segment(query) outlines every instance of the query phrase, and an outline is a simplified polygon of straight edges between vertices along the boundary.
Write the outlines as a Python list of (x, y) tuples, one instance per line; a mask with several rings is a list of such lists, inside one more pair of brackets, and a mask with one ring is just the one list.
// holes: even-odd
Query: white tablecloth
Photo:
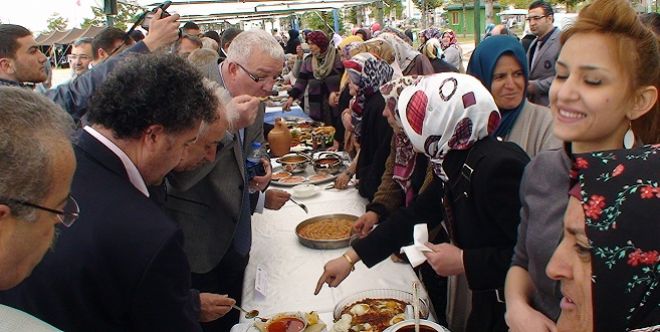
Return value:
[[(333, 190), (323, 190), (318, 196), (297, 200), (307, 206), (309, 210), (308, 215), (299, 207), (289, 202), (278, 211), (264, 210), (264, 214), (254, 214), (252, 220), (253, 239), (249, 262), (245, 275), (242, 304), (246, 310), (258, 309), (262, 317), (286, 311), (317, 311), (330, 329), (332, 325), (332, 313), (336, 303), (348, 296), (364, 290), (377, 289), (396, 289), (410, 292), (412, 283), (417, 278), (409, 264), (395, 263), (389, 258), (370, 269), (360, 262), (356, 264), (356, 268), (338, 288), (330, 288), (325, 284), (318, 296), (313, 295), (317, 280), (322, 275), (324, 263), (339, 256), (347, 249), (325, 250), (310, 249), (299, 244), (294, 228), (302, 221), (313, 216), (334, 213), (346, 213), (358, 216), (364, 212), (366, 200), (359, 196), (356, 189), (352, 188), (343, 191)], [(255, 291), (255, 277), (258, 266), (267, 273), (268, 287), (264, 296)], [(246, 331), (251, 324), (242, 317), (241, 323), (232, 328), (232, 332)]]

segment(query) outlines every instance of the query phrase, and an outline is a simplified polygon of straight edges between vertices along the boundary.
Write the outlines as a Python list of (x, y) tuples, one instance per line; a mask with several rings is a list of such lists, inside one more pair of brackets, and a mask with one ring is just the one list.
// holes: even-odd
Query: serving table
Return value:
[[(396, 263), (388, 259), (369, 269), (361, 262), (357, 263), (353, 272), (336, 288), (329, 288), (326, 283), (317, 297), (313, 293), (317, 282), (323, 271), (323, 266), (327, 261), (339, 257), (347, 248), (328, 250), (310, 249), (300, 244), (295, 233), (296, 226), (305, 219), (320, 215), (336, 213), (345, 213), (360, 216), (365, 210), (366, 200), (358, 195), (356, 188), (351, 188), (341, 191), (334, 189), (323, 189), (315, 196), (296, 200), (307, 205), (309, 215), (299, 207), (288, 201), (280, 210), (266, 210), (261, 214), (255, 213), (252, 217), (252, 231), (253, 237), (249, 263), (246, 269), (243, 292), (242, 307), (248, 310), (258, 309), (262, 318), (278, 313), (290, 311), (317, 311), (330, 330), (333, 324), (333, 311), (336, 304), (346, 297), (361, 291), (376, 289), (395, 289), (411, 292), (412, 282), (418, 279), (409, 264)], [(234, 326), (230, 332), (253, 331), (252, 320), (246, 320), (242, 315), (241, 323)], [(427, 299), (426, 291), (422, 289), (421, 295)], [(322, 188), (327, 185), (317, 185)], [(286, 190), (291, 188), (280, 188)]]

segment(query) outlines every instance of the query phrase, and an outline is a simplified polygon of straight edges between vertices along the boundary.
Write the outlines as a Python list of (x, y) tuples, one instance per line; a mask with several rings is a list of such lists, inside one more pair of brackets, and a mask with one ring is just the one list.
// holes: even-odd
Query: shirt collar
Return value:
[(147, 197), (150, 197), (149, 192), (145, 183), (138, 169), (130, 158), (126, 155), (127, 154), (123, 151), (111, 141), (93, 128), (89, 126), (85, 126), (83, 129), (95, 138), (109, 149), (120, 159), (124, 166), (126, 170), (129, 180), (134, 187)]

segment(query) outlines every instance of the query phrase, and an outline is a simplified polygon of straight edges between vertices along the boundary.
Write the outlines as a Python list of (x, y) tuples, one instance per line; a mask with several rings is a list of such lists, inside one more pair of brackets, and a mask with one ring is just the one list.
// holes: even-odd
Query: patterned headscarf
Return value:
[(442, 168), (442, 164), (448, 152), (452, 150), (467, 150), (476, 142), (493, 133), (499, 122), (500, 116), (493, 98), (485, 87), (474, 77), (467, 75), (455, 73), (441, 73), (423, 77), (417, 84), (403, 89), (398, 102), (398, 110), (404, 131), (417, 151), (422, 151), (429, 157), (434, 169), (435, 174), (447, 182), (447, 176)]
[[(405, 206), (408, 206), (412, 201), (414, 197), (414, 193), (412, 186), (411, 176), (415, 169), (416, 161), (416, 154), (411, 143), (406, 134), (402, 132), (394, 133), (395, 145), (395, 155), (393, 171), (393, 178), (401, 187), (405, 194)], [(400, 127), (402, 127), (402, 123), (397, 108), (397, 104), (400, 94), (404, 88), (417, 83), (421, 80), (421, 76), (406, 76), (391, 81), (380, 87), (380, 90), (386, 104), (385, 108), (389, 108)]]
[[(412, 46), (414, 44), (413, 43), (412, 39), (403, 32), (397, 29), (388, 26), (379, 31), (381, 33), (392, 33), (394, 34), (403, 40), (407, 43)], [(375, 34), (374, 37), (378, 37)]]
[(422, 32), (427, 41), (433, 38), (440, 39), (441, 39), (443, 34), (442, 33), (439, 29), (432, 27), (433, 28), (429, 28), (423, 31)]
[(423, 51), (422, 53), (430, 59), (434, 59), (439, 58), (442, 56), (442, 49), (441, 44), (439, 40), (435, 38), (430, 38), (425, 44), (422, 50)]
[(660, 188), (658, 184), (660, 176), (660, 145), (647, 145), (636, 149), (596, 152), (576, 156), (575, 165), (581, 190), (581, 201), (585, 216), (585, 230), (591, 246), (592, 284), (592, 295), (594, 319), (594, 331), (626, 331), (654, 326), (660, 331), (660, 242), (658, 238), (660, 231)]
[(319, 30), (315, 30), (307, 34), (307, 41), (308, 43), (312, 43), (320, 48), (321, 52), (321, 53), (325, 53), (328, 48), (329, 44), (329, 40), (327, 36), (324, 32)]
[[(359, 46), (363, 42), (362, 38), (358, 35), (353, 35), (345, 38), (339, 43), (337, 47), (340, 54), (343, 60), (352, 58), (351, 50)], [(347, 71), (344, 71), (340, 83), (340, 91), (344, 89), (348, 82), (348, 75)]]
[(443, 44), (443, 50), (447, 48), (452, 45), (456, 44), (458, 41), (456, 35), (453, 30), (449, 29), (447, 29), (442, 33), (441, 40), (447, 34), (448, 34), (450, 38), (449, 43), (446, 47)]
[(358, 91), (351, 104), (352, 121), (355, 135), (359, 138), (361, 135), (361, 124), (365, 103), (367, 98), (377, 92), (380, 87), (391, 79), (394, 72), (390, 65), (385, 62), (378, 59), (373, 55), (369, 53), (361, 53), (344, 62), (344, 66), (348, 73), (349, 79), (358, 86)]
[(526, 100), (526, 93), (529, 74), (526, 55), (524, 50), (519, 41), (512, 37), (504, 35), (496, 35), (486, 39), (477, 46), (470, 58), (466, 73), (476, 77), (489, 89), (492, 85), (494, 72), (497, 62), (503, 55), (508, 54), (512, 55), (518, 62), (522, 69), (525, 80), (525, 86), (522, 100), (518, 106), (512, 110), (500, 110), (502, 114), (502, 120), (494, 135), (500, 137), (505, 137), (509, 134), (519, 115), (524, 107)]
[(395, 57), (400, 69), (403, 71), (405, 71), (415, 58), (421, 54), (414, 49), (402, 39), (391, 33), (382, 33), (377, 37), (390, 43), (394, 51)]

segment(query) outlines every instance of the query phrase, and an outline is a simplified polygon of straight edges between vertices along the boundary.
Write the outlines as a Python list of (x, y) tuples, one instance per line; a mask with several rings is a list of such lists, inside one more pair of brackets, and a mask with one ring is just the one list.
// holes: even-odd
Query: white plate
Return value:
[(292, 191), (291, 194), (293, 198), (306, 198), (311, 197), (318, 194), (322, 189), (312, 184), (307, 184), (303, 183), (296, 186), (292, 187)]

